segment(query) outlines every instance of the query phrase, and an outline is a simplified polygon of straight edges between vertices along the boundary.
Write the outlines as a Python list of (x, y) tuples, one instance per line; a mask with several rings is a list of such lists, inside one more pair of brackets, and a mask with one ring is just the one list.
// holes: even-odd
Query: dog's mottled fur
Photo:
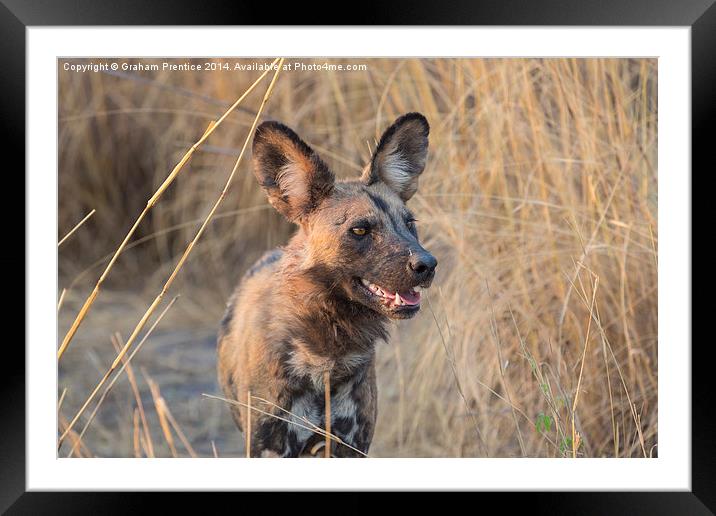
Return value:
[[(300, 228), (285, 247), (270, 251), (246, 273), (231, 298), (220, 329), (218, 344), (218, 376), (226, 398), (244, 403), (250, 390), (256, 408), (297, 422), (300, 426), (253, 411), (251, 425), (251, 456), (295, 457), (304, 454), (323, 438), (309, 430), (303, 418), (325, 429), (323, 373), (330, 371), (332, 432), (355, 448), (367, 453), (372, 439), (377, 413), (375, 366), (375, 345), (388, 339), (387, 320), (413, 317), (420, 304), (391, 304), (372, 292), (361, 279), (379, 286), (387, 293), (405, 292), (409, 299), (416, 286), (429, 287), (437, 262), (419, 243), (415, 222), (405, 203), (416, 191), (427, 157), (429, 125), (423, 116), (412, 112), (397, 119), (384, 133), (369, 164), (359, 179), (339, 182), (319, 156), (290, 129), (277, 122), (265, 122), (257, 128), (253, 144), (254, 173), (273, 206)], [(232, 404), (232, 414), (240, 429), (246, 428), (247, 409)], [(358, 456), (350, 447), (333, 444), (334, 456)]]

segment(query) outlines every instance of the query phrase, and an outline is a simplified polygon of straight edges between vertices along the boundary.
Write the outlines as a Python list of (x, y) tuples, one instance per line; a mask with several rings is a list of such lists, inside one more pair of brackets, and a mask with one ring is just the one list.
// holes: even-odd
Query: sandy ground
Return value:
[[(216, 336), (212, 329), (206, 328), (193, 331), (156, 331), (145, 344), (146, 348), (136, 355), (134, 369), (155, 447), (159, 456), (168, 456), (170, 452), (163, 437), (148, 384), (142, 373), (145, 373), (158, 384), (171, 412), (199, 456), (212, 456), (212, 440), (221, 456), (244, 455), (243, 438), (234, 425), (227, 409), (222, 402), (206, 399), (202, 393), (221, 395), (216, 379), (216, 362), (215, 358)], [(117, 383), (99, 411), (96, 419), (83, 439), (92, 452), (98, 456), (133, 456), (132, 431), (132, 415), (135, 403), (125, 374)], [(113, 357), (111, 343), (106, 338), (103, 349), (96, 345), (80, 354), (75, 354), (76, 359), (63, 361), (59, 371), (60, 392), (66, 386), (77, 394), (90, 392), (93, 384), (97, 383)], [(68, 391), (63, 413), (70, 414), (70, 407), (79, 407), (79, 396), (70, 396)], [(178, 443), (179, 455), (187, 456), (186, 450)], [(88, 359), (94, 367), (91, 372), (85, 363)]]

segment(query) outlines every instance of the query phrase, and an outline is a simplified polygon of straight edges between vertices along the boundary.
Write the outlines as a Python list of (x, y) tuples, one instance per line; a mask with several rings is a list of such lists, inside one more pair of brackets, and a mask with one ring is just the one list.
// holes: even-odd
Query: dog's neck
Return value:
[(284, 249), (280, 273), (285, 288), (281, 295), (283, 299), (291, 309), (291, 317), (296, 324), (297, 333), (296, 338), (302, 342), (306, 352), (316, 356), (338, 360), (359, 354), (372, 354), (378, 340), (388, 340), (387, 317), (349, 298), (342, 285), (334, 280), (330, 270), (325, 265), (305, 265), (306, 243), (305, 237), (300, 230)]

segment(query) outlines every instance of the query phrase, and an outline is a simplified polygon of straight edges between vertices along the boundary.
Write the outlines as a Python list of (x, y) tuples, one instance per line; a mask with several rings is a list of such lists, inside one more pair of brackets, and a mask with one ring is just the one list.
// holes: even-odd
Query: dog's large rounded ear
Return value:
[(335, 179), (333, 174), (319, 156), (289, 128), (279, 122), (264, 122), (256, 129), (252, 148), (254, 173), (259, 183), (265, 191), (271, 204), (290, 221), (297, 222), (313, 211), (332, 190)]
[(428, 147), (429, 124), (424, 116), (419, 113), (408, 113), (398, 118), (383, 134), (369, 166), (361, 178), (368, 184), (383, 182), (400, 196), (403, 201), (410, 199), (418, 189), (418, 180), (425, 167)]

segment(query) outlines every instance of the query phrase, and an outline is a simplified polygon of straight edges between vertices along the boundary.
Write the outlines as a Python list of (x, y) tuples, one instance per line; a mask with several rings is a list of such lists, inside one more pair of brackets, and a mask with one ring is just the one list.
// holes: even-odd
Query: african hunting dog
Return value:
[[(252, 146), (254, 173), (272, 205), (299, 229), (286, 246), (269, 252), (245, 274), (231, 298), (218, 335), (218, 376), (226, 398), (244, 403), (250, 390), (255, 408), (295, 421), (298, 425), (252, 410), (250, 431), (251, 456), (298, 457), (324, 439), (313, 431), (303, 418), (325, 429), (323, 371), (330, 371), (331, 432), (358, 450), (367, 453), (373, 436), (377, 413), (375, 345), (388, 339), (387, 319), (408, 319), (420, 309), (420, 289), (430, 286), (438, 261), (420, 245), (414, 217), (405, 204), (417, 191), (419, 178), (426, 164), (429, 126), (424, 116), (412, 112), (397, 119), (383, 134), (369, 164), (357, 180), (338, 181), (320, 157), (288, 127), (276, 122), (265, 122), (257, 128)], [(246, 428), (247, 408), (231, 404), (232, 414), (239, 429)], [(353, 449), (333, 443), (333, 456), (359, 456)]]

